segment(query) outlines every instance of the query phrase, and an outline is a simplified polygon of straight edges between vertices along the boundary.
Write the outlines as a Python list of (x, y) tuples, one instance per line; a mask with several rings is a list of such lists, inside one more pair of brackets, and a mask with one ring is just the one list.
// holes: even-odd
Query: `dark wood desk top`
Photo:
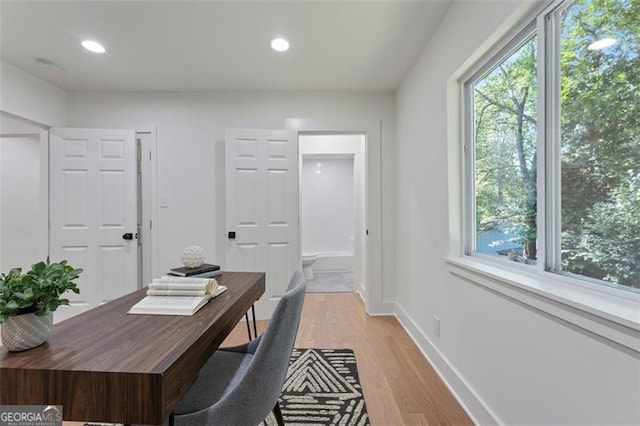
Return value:
[(198, 371), (253, 304), (265, 292), (265, 274), (226, 272), (216, 278), (220, 284), (229, 287), (226, 292), (214, 299), (192, 316), (127, 315), (127, 311), (146, 294), (144, 288), (55, 325), (52, 337), (42, 346), (24, 352), (10, 353), (0, 346), (0, 405), (25, 404), (63, 405), (64, 420), (149, 424), (160, 424), (166, 419), (197, 377)]

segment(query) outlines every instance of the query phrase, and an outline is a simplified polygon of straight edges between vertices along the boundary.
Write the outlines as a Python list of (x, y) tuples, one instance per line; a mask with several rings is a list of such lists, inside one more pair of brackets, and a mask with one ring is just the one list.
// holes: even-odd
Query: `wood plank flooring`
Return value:
[[(307, 293), (295, 347), (306, 348), (349, 348), (354, 350), (361, 383), (372, 425), (470, 425), (472, 422), (419, 350), (394, 317), (372, 317), (365, 314), (362, 300), (356, 293)], [(222, 345), (227, 346), (247, 342), (246, 324), (240, 323)], [(258, 334), (264, 330), (267, 322), (258, 322)], [(82, 423), (64, 422), (65, 426), (78, 426)]]
[[(307, 293), (295, 347), (304, 348), (349, 348), (354, 350), (360, 379), (372, 425), (469, 425), (473, 423), (396, 319), (390, 316), (369, 316), (365, 314), (362, 299), (356, 293)], [(244, 343), (247, 338), (246, 326), (242, 322), (223, 344), (230, 345)], [(258, 333), (266, 327), (266, 322), (259, 322)]]

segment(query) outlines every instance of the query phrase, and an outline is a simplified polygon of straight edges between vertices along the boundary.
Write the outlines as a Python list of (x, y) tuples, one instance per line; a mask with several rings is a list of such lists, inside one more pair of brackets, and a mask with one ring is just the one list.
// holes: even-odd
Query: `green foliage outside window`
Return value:
[[(640, 166), (640, 2), (631, 0), (589, 0), (575, 2), (563, 15), (561, 27), (561, 129), (562, 151), (562, 234), (563, 266), (567, 271), (624, 285), (640, 288), (640, 187), (639, 182)], [(613, 46), (600, 50), (588, 50), (586, 46), (605, 37), (617, 40)]]
[(536, 180), (537, 172), (536, 129), (537, 121), (536, 38), (533, 37), (474, 86), (476, 181), (476, 231), (481, 233), (507, 222), (519, 235), (517, 242), (522, 245), (524, 257), (532, 261), (537, 259), (536, 239), (537, 235), (537, 193)]
[[(640, 2), (633, 0), (578, 0), (564, 10), (560, 17), (560, 63), (561, 239), (560, 243), (562, 267), (565, 271), (626, 286), (640, 288)], [(522, 245), (521, 256), (531, 262), (537, 259), (536, 183), (537, 169), (537, 121), (536, 40), (534, 36), (474, 85), (474, 118), (476, 229), (478, 235), (508, 222), (518, 235), (514, 240)], [(615, 45), (599, 50), (589, 50), (588, 45), (604, 38), (616, 39)]]

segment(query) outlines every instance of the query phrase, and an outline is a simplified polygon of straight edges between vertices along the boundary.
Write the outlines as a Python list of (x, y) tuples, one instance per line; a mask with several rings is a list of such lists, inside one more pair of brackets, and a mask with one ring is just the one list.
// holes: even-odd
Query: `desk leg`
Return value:
[(169, 417), (169, 426), (174, 426), (175, 420), (174, 412), (172, 412)]
[(258, 337), (257, 332), (256, 318), (255, 311), (255, 304), (252, 304), (252, 312), (253, 322), (254, 334), (254, 338), (256, 338)]
[(250, 341), (252, 340), (252, 336), (249, 322), (249, 318), (248, 311), (245, 313), (245, 317), (248, 334), (249, 340)]

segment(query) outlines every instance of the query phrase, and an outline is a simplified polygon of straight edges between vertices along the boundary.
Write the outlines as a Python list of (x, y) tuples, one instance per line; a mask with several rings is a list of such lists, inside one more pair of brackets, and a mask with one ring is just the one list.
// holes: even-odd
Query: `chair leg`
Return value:
[(273, 409), (273, 412), (276, 419), (277, 423), (279, 426), (283, 426), (285, 425), (282, 414), (280, 406), (278, 401), (276, 401), (276, 403)]
[(249, 340), (250, 341), (252, 340), (252, 336), (249, 322), (249, 318), (248, 311), (245, 313), (245, 317), (248, 334)]

